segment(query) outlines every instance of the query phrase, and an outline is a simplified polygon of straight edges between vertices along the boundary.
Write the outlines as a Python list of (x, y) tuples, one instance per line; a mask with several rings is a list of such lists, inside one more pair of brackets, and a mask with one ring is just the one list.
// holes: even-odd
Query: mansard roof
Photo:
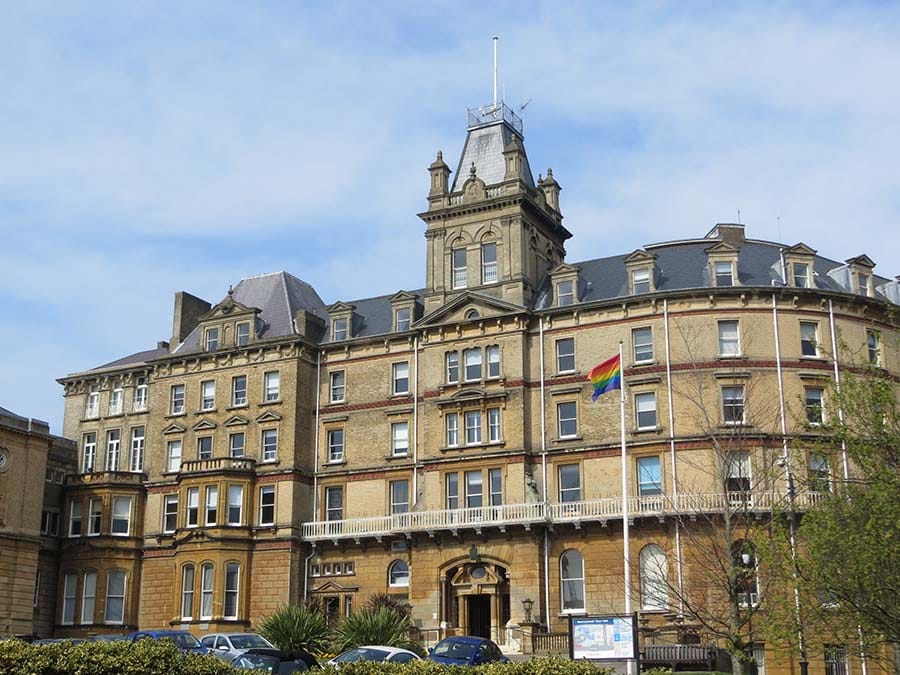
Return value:
[(477, 176), (488, 186), (503, 182), (506, 174), (506, 161), (503, 154), (504, 150), (516, 137), (522, 147), (524, 157), (523, 176), (525, 184), (530, 188), (535, 188), (533, 176), (521, 141), (509, 125), (502, 122), (472, 128), (468, 130), (466, 139), (454, 177), (451, 192), (461, 191), (464, 184), (470, 177), (470, 167), (474, 164)]

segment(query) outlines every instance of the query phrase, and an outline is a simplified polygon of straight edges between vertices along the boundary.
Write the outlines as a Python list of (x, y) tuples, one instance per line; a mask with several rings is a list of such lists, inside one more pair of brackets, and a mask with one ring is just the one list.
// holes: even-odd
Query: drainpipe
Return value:
[[(545, 402), (544, 325), (542, 316), (539, 320), (539, 345), (540, 365), (541, 443), (542, 471), (542, 503), (545, 518), (549, 513), (547, 482), (547, 454), (546, 435)], [(544, 534), (544, 596), (545, 622), (548, 632), (550, 628), (550, 600), (549, 587), (550, 583), (549, 562), (549, 540), (548, 531), (545, 525)]]
[(789, 541), (791, 552), (796, 627), (798, 634), (799, 662), (801, 675), (808, 675), (808, 666), (798, 583), (799, 573), (796, 534), (796, 493), (791, 458), (788, 452), (788, 445), (786, 424), (784, 395), (777, 307), (777, 296), (773, 293), (772, 298), (775, 347), (777, 376), (779, 395), (783, 450), (782, 460), (786, 469), (786, 473), (789, 503)]
[(418, 335), (414, 337), (414, 362), (415, 374), (413, 382), (414, 409), (413, 420), (413, 474), (412, 478), (413, 510), (417, 506), (418, 502), (417, 476), (418, 448), (418, 382), (419, 360)]
[[(841, 381), (839, 364), (838, 359), (838, 348), (836, 334), (835, 320), (832, 300), (829, 298), (829, 319), (833, 360), (833, 366), (836, 391), (840, 394)], [(846, 483), (849, 479), (849, 464), (846, 449), (846, 442), (842, 441), (841, 445), (843, 477)], [(837, 412), (840, 423), (843, 425), (844, 418), (842, 406), (838, 396), (838, 408)]]
[[(679, 499), (676, 454), (675, 427), (671, 365), (668, 299), (664, 299), (664, 323), (668, 408), (668, 417), (670, 433), (670, 449), (672, 480), (672, 489), (675, 511), (679, 512)], [(683, 568), (681, 544), (680, 518), (676, 516), (675, 526), (676, 565), (679, 594), (679, 614), (684, 617), (684, 595)]]
[(317, 544), (313, 543), (311, 552), (304, 560), (304, 601), (308, 600), (309, 590), (308, 586), (309, 574), (309, 563), (312, 558), (316, 556), (316, 545)]
[(313, 491), (313, 506), (312, 519), (314, 523), (317, 520), (318, 514), (318, 469), (319, 447), (319, 429), (320, 407), (321, 363), (321, 349), (317, 354), (316, 381), (315, 429), (314, 432), (314, 460)]

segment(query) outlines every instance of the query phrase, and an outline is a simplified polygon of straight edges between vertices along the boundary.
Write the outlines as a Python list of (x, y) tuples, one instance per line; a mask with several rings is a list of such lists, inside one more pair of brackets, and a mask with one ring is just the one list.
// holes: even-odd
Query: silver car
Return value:
[(245, 653), (248, 649), (259, 648), (267, 648), (274, 649), (273, 645), (260, 635), (253, 633), (214, 633), (204, 636), (201, 640), (201, 644), (209, 649), (210, 653), (230, 662), (235, 658)]

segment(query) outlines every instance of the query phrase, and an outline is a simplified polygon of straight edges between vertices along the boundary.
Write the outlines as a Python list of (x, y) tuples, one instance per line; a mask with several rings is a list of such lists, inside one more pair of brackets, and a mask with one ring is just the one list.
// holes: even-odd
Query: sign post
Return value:
[(571, 659), (611, 662), (618, 662), (629, 665), (633, 662), (639, 673), (639, 647), (637, 623), (637, 613), (626, 615), (602, 615), (570, 617), (569, 624), (569, 655)]

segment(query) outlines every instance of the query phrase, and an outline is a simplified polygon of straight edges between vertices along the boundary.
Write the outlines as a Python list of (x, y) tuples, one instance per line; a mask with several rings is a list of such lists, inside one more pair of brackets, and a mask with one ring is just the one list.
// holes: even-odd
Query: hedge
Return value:
[(77, 644), (65, 642), (42, 645), (31, 645), (19, 640), (2, 640), (0, 644), (0, 672), (4, 675), (235, 675), (241, 672), (217, 657), (210, 655), (184, 654), (170, 641), (143, 640), (137, 643), (121, 641), (115, 642), (88, 642)]
[[(0, 644), (0, 672), (4, 675), (238, 675), (251, 672), (234, 669), (228, 664), (212, 655), (182, 654), (172, 642), (144, 640), (137, 643), (119, 642), (56, 643), (48, 645), (31, 645), (18, 640), (2, 640)], [(556, 657), (504, 664), (494, 663), (477, 668), (478, 675), (612, 675), (613, 670), (584, 661), (572, 661)], [(409, 664), (392, 664), (368, 662), (355, 662), (342, 664), (339, 675), (473, 675), (473, 669), (465, 666), (447, 666), (428, 661), (420, 661)], [(327, 667), (322, 675), (336, 675), (338, 671)]]

